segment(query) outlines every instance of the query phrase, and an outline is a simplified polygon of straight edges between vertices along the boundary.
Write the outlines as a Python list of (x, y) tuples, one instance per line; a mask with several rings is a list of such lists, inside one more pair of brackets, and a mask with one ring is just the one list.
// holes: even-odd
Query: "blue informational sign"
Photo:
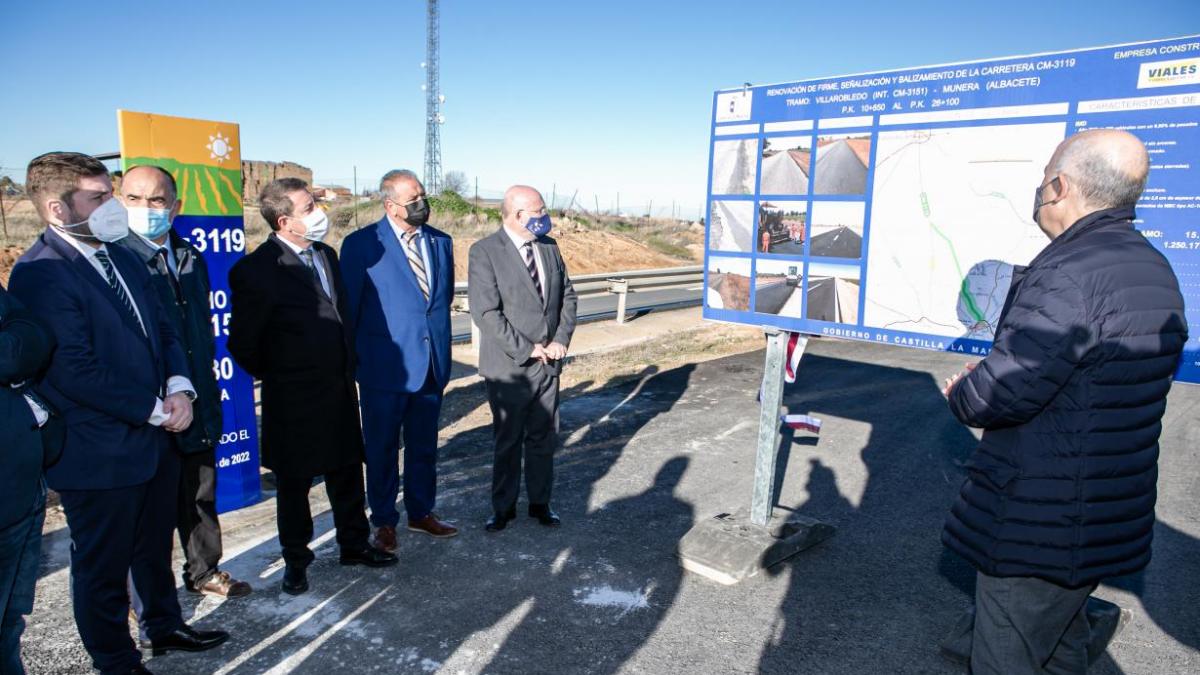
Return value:
[(1055, 147), (1070, 134), (1094, 128), (1125, 128), (1145, 141), (1152, 165), (1135, 226), (1173, 265), (1184, 293), (1191, 335), (1177, 375), (1181, 381), (1200, 381), (1200, 35), (1151, 42), (721, 90), (714, 94), (708, 195), (704, 318), (897, 345), (987, 355), (1015, 265), (1026, 265), (1049, 242), (1032, 219), (1033, 196)]
[(218, 511), (225, 512), (256, 503), (261, 497), (260, 469), (255, 398), (252, 378), (234, 362), (227, 349), (231, 307), (228, 274), (233, 265), (244, 255), (246, 243), (242, 216), (181, 216), (174, 221), (175, 230), (200, 251), (208, 266), (211, 287), (210, 302), (212, 327), (215, 343), (213, 370), (221, 395), (223, 429), (216, 449), (215, 460), (218, 473), (217, 488)]

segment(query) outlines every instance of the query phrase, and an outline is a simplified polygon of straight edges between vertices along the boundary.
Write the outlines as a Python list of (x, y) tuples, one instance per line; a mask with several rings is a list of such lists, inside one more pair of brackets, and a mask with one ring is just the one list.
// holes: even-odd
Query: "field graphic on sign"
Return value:
[(876, 328), (991, 341), (1011, 281), (1013, 265), (1026, 265), (1049, 241), (1033, 221), (1031, 212), (1034, 190), (1041, 182), (1044, 164), (1067, 131), (1064, 122), (895, 131), (878, 133), (871, 213), (870, 254), (867, 261), (864, 325)]

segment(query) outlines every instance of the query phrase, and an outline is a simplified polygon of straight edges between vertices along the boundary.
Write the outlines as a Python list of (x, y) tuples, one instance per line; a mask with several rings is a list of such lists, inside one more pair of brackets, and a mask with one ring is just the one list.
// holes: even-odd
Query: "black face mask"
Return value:
[(1049, 182), (1039, 186), (1035, 191), (1035, 196), (1033, 208), (1033, 218), (1034, 222), (1040, 224), (1038, 213), (1041, 207), (1058, 203), (1061, 199), (1056, 199), (1049, 202), (1043, 202), (1042, 195), (1044, 188), (1059, 182), (1059, 178), (1057, 176)]
[(405, 222), (414, 227), (420, 227), (426, 224), (429, 218), (430, 212), (429, 202), (425, 197), (421, 197), (416, 201), (405, 206), (408, 215), (404, 218)]

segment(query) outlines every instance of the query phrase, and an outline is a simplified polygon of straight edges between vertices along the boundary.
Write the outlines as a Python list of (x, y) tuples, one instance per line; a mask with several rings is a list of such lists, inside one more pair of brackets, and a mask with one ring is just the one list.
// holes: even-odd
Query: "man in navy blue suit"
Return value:
[(80, 153), (53, 152), (36, 158), (28, 166), (27, 191), (47, 229), (14, 266), (9, 290), (51, 329), (58, 347), (36, 392), (61, 414), (67, 428), (61, 459), (47, 471), (47, 484), (59, 493), (72, 540), (71, 575), (74, 616), (85, 648), (101, 673), (146, 673), (129, 631), (127, 577), (131, 574), (142, 595), (149, 647), (157, 655), (173, 650), (202, 651), (224, 643), (229, 634), (219, 631), (196, 631), (183, 623), (170, 564), (180, 460), (167, 434), (185, 431), (191, 424), (194, 389), (189, 379), (186, 356), (155, 294), (146, 267), (125, 249), (107, 245), (128, 234), (125, 208), (113, 197), (111, 180), (103, 163)]
[(435, 515), (438, 421), (444, 388), (450, 373), (450, 306), (455, 288), (452, 238), (427, 224), (430, 209), (424, 188), (412, 171), (396, 170), (384, 175), (380, 187), (386, 213), (381, 220), (349, 235), (343, 242), (340, 262), (347, 289), (349, 321), (355, 335), (367, 471), (367, 493), (377, 548), (394, 552), (399, 515), (396, 505), (399, 487), (398, 454), (402, 435), (404, 447), (404, 501), (409, 530), (441, 538), (457, 535), (457, 529)]

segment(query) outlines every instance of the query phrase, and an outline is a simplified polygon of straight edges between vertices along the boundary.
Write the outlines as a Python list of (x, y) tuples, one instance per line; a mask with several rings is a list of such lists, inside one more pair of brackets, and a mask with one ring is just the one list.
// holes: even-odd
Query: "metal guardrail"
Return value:
[[(571, 276), (570, 278), (577, 293), (581, 295), (601, 294), (609, 292), (609, 279), (627, 280), (629, 289), (676, 286), (702, 282), (704, 269), (701, 265), (670, 268), (649, 269)], [(461, 297), (467, 294), (467, 282), (456, 282), (455, 287), (455, 297)]]

